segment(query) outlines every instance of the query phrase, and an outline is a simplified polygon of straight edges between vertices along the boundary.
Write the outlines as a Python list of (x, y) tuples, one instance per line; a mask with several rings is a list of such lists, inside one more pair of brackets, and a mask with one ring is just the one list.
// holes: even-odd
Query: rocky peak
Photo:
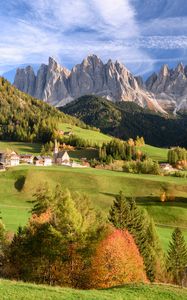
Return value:
[(58, 64), (54, 58), (53, 57), (49, 57), (48, 61), (48, 65), (49, 69), (57, 69), (59, 65)]
[(88, 58), (84, 59), (90, 64), (94, 65), (94, 66), (102, 64), (100, 65), (103, 65), (103, 63), (100, 58), (96, 55), (93, 54), (86, 57)]
[(183, 66), (182, 62), (180, 62), (175, 69), (175, 72), (178, 73), (184, 73), (184, 64)]
[(167, 66), (163, 66), (162, 71), (158, 74), (160, 75), (154, 75), (154, 81), (152, 84), (151, 82), (153, 78), (153, 74), (146, 82), (146, 85), (147, 89), (153, 93), (154, 93), (156, 98), (163, 107), (165, 107), (168, 105), (169, 109), (173, 108), (174, 113), (175, 112), (179, 110), (183, 107), (183, 108), (187, 109), (186, 97), (187, 93), (187, 67), (184, 67), (182, 63), (179, 63), (176, 67), (176, 68), (169, 70)]
[(33, 69), (31, 66), (27, 66), (24, 70), (24, 68), (18, 68), (16, 74), (15, 78), (14, 83), (15, 86), (22, 91), (31, 95), (32, 96), (34, 96), (35, 85), (36, 77)]
[(161, 69), (159, 75), (161, 77), (167, 77), (170, 73), (168, 65), (164, 64)]
[(116, 60), (115, 64), (114, 64), (119, 74), (122, 73), (124, 74), (124, 72), (127, 76), (131, 74), (130, 73), (128, 69), (124, 66), (125, 65), (120, 62)]
[(51, 57), (49, 57), (48, 69), (48, 73), (49, 72), (61, 73), (62, 76), (68, 77), (70, 75), (70, 71), (66, 68), (61, 66), (61, 65), (57, 63), (55, 59)]
[(32, 65), (31, 67), (30, 65), (25, 68), (26, 73), (30, 74), (34, 74), (35, 75), (34, 71), (32, 67)]

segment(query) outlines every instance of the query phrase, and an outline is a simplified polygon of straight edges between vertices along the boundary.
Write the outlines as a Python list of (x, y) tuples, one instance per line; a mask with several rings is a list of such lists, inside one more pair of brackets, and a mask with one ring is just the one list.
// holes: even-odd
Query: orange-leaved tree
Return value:
[(125, 231), (113, 229), (105, 238), (105, 239), (100, 242), (92, 259), (91, 265), (90, 280), (91, 287), (98, 288), (105, 288), (125, 284), (123, 283), (140, 282), (147, 282), (146, 274), (144, 268), (143, 260), (131, 234), (126, 230)]

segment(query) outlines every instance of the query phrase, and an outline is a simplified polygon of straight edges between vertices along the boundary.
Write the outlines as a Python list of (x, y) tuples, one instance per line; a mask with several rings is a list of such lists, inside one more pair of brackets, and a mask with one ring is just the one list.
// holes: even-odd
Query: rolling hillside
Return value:
[(129, 102), (122, 102), (114, 103), (103, 98), (91, 95), (93, 96), (84, 96), (60, 108), (61, 111), (76, 117), (90, 125), (100, 128), (102, 132), (124, 139), (128, 139), (130, 137), (134, 138), (137, 136), (143, 136), (147, 144), (163, 147), (167, 147), (176, 145), (181, 146), (187, 146), (187, 115), (178, 115), (177, 117), (171, 116), (165, 116), (154, 113), (148, 110), (144, 110), (135, 103)]
[(187, 299), (187, 289), (183, 289), (171, 286), (159, 285), (142, 285), (144, 284), (136, 285), (127, 285), (119, 287), (102, 290), (89, 290), (87, 291), (70, 289), (70, 288), (51, 287), (43, 285), (37, 285), (20, 282), (4, 280), (0, 280), (0, 290), (1, 300), (31, 300), (35, 299), (46, 300), (78, 300), (76, 299), (85, 300), (147, 300), (183, 300)]
[[(29, 201), (39, 185), (47, 180), (53, 188), (59, 182), (64, 188), (68, 187), (70, 190), (88, 194), (90, 196), (93, 206), (107, 214), (108, 210), (112, 203), (115, 195), (122, 189), (127, 197), (136, 197), (137, 203), (146, 208), (155, 221), (157, 225), (165, 225), (159, 228), (159, 233), (165, 248), (167, 248), (173, 226), (184, 227), (184, 233), (187, 238), (187, 192), (186, 179), (171, 177), (148, 175), (131, 174), (111, 171), (92, 169), (74, 169), (66, 167), (56, 167), (58, 166), (49, 167), (18, 166), (20, 167), (10, 169), (6, 172), (0, 173), (0, 210), (2, 213), (3, 220), (8, 230), (16, 231), (18, 226), (26, 224), (29, 215), (30, 205)], [(160, 196), (165, 190), (171, 199), (163, 204), (160, 200)]]
[(94, 145), (95, 144), (102, 145), (105, 141), (105, 143), (109, 142), (112, 138), (111, 137), (96, 130), (88, 129), (79, 127), (75, 125), (72, 125), (64, 123), (59, 125), (59, 129), (65, 131), (71, 131), (73, 134), (82, 139), (85, 140), (89, 141), (89, 143)]
[(78, 120), (73, 117), (65, 115), (55, 108), (42, 101), (36, 99), (24, 93), (19, 91), (12, 85), (6, 80), (2, 77), (0, 77), (0, 105), (1, 109), (0, 114), (0, 140), (32, 142), (34, 141), (45, 142), (50, 140), (54, 133), (58, 128), (58, 124), (67, 123), (73, 125), (78, 125), (86, 129), (86, 126), (83, 122)]

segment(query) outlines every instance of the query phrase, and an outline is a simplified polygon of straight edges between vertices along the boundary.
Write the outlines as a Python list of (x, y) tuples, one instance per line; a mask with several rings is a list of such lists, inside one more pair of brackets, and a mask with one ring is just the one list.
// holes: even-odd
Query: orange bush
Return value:
[(52, 213), (49, 207), (46, 212), (42, 213), (38, 216), (37, 214), (32, 214), (31, 218), (30, 216), (29, 223), (32, 224), (43, 224), (49, 222), (52, 218)]
[(128, 231), (115, 230), (107, 236), (103, 241), (101, 241), (97, 248), (94, 256), (91, 263), (91, 273), (90, 278), (91, 286), (95, 288), (105, 288), (118, 285), (121, 285), (125, 283), (138, 282), (146, 282), (147, 280), (144, 268), (143, 260), (140, 254), (132, 236), (130, 235)]

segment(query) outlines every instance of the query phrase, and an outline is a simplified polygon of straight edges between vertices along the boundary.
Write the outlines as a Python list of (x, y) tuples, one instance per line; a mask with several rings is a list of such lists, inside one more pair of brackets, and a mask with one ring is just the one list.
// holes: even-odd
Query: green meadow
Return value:
[(131, 284), (113, 288), (100, 290), (77, 290), (68, 288), (52, 287), (43, 285), (39, 285), (31, 284), (20, 282), (4, 280), (0, 280), (0, 290), (1, 300), (32, 300), (36, 299), (45, 300), (187, 300), (187, 289), (182, 289), (178, 287), (171, 286), (147, 284), (148, 285), (138, 284)]
[(94, 144), (94, 143), (102, 145), (103, 142), (109, 142), (112, 138), (109, 136), (97, 131), (85, 129), (81, 128), (77, 126), (75, 126), (68, 124), (67, 124), (64, 123), (59, 126), (59, 129), (64, 131), (66, 132), (70, 132), (70, 131), (75, 135), (85, 140), (89, 141)]
[(146, 146), (138, 147), (142, 152), (146, 154), (151, 158), (154, 160), (156, 160), (160, 162), (165, 162), (167, 161), (167, 157), (168, 149), (164, 148), (160, 148), (148, 145), (144, 145)]
[(33, 143), (15, 142), (0, 141), (0, 151), (6, 151), (8, 149), (20, 153), (27, 154), (25, 153), (32, 154), (39, 154), (41, 150), (41, 144)]
[[(162, 225), (162, 227), (158, 227), (158, 232), (161, 238), (164, 247), (167, 248), (171, 233), (173, 227), (178, 226), (182, 228), (187, 239), (187, 188), (186, 179), (166, 176), (143, 175), (94, 169), (90, 168), (83, 169), (58, 166), (46, 167), (24, 166), (19, 166), (14, 168), (10, 168), (7, 172), (0, 172), (0, 208), (4, 222), (8, 230), (16, 230), (18, 226), (26, 224), (29, 215), (30, 205), (29, 201), (33, 199), (32, 196), (40, 185), (47, 181), (53, 189), (58, 182), (65, 188), (69, 188), (70, 190), (88, 194), (92, 202), (92, 205), (97, 209), (101, 209), (106, 216), (115, 196), (121, 189), (127, 197), (135, 197), (138, 204), (147, 209), (150, 214), (154, 219), (157, 225)], [(162, 203), (160, 200), (160, 195), (165, 191), (172, 199)]]

